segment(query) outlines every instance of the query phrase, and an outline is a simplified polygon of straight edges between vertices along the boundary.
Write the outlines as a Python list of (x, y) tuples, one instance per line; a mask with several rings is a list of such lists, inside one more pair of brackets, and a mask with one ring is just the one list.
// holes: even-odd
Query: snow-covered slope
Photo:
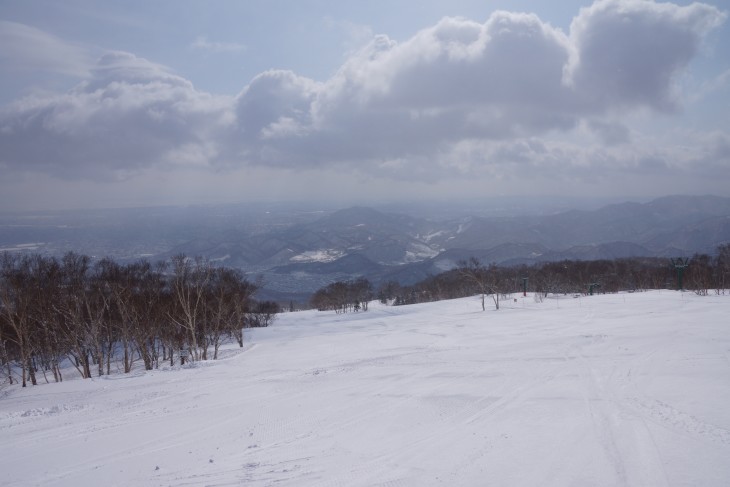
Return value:
[(701, 297), (689, 293), (655, 292), (552, 299), (537, 304), (531, 297), (503, 303), (502, 310), (482, 312), (477, 298), (402, 307), (384, 307), (374, 303), (367, 313), (341, 315), (308, 311), (283, 315), (271, 328), (251, 331), (247, 350), (228, 349), (222, 360), (169, 370), (4, 390), (0, 399), (0, 484), (12, 486), (46, 485), (193, 486), (203, 485), (290, 486), (596, 486), (730, 485), (730, 295)]

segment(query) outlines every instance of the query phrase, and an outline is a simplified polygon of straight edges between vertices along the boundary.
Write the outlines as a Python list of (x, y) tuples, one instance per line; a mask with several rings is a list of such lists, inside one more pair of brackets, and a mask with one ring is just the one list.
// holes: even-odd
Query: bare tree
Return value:
[(333, 310), (337, 313), (344, 313), (350, 311), (367, 311), (368, 303), (373, 297), (372, 286), (368, 280), (364, 278), (360, 278), (356, 280), (347, 282), (339, 281), (330, 284), (316, 291), (310, 300), (310, 305), (320, 310)]
[(12, 365), (8, 351), (8, 343), (5, 337), (6, 333), (4, 332), (5, 322), (4, 314), (0, 314), (0, 365), (4, 367), (7, 372), (7, 377), (8, 383), (12, 385), (14, 383)]
[(35, 353), (40, 361), (41, 369), (45, 377), (48, 370), (52, 372), (55, 382), (61, 382), (63, 378), (60, 365), (67, 351), (66, 341), (60, 332), (59, 325), (61, 318), (57, 311), (61, 286), (61, 266), (55, 258), (36, 254), (31, 257), (33, 264), (30, 269), (32, 285), (33, 312), (31, 316), (33, 323), (33, 338)]
[(137, 263), (138, 275), (138, 286), (134, 301), (136, 314), (135, 340), (147, 370), (151, 370), (154, 364), (158, 364), (159, 347), (161, 340), (157, 339), (163, 335), (162, 328), (164, 321), (164, 314), (163, 310), (165, 298), (167, 294), (167, 285), (164, 273), (167, 268), (167, 263), (161, 262), (154, 267), (145, 261)]
[(383, 304), (388, 304), (394, 300), (401, 292), (401, 287), (399, 283), (395, 281), (389, 281), (379, 286), (377, 293), (379, 301)]
[(715, 288), (717, 294), (724, 294), (726, 289), (730, 286), (730, 243), (721, 245), (717, 249), (717, 254), (714, 261), (715, 273)]
[(206, 288), (211, 277), (212, 269), (209, 262), (201, 257), (197, 257), (193, 260), (188, 259), (184, 254), (178, 254), (172, 258), (172, 268), (171, 285), (174, 307), (169, 316), (173, 322), (185, 331), (194, 361), (200, 360), (200, 353), (198, 341), (200, 327), (205, 325), (201, 320), (204, 309)]
[(246, 328), (267, 327), (272, 323), (276, 316), (281, 311), (280, 307), (276, 302), (270, 301), (254, 302), (251, 303), (250, 311), (246, 316)]
[(351, 291), (353, 295), (353, 299), (358, 307), (359, 306), (362, 311), (367, 311), (369, 303), (373, 298), (373, 285), (366, 279), (361, 277), (357, 279), (350, 284)]
[(96, 325), (95, 317), (87, 315), (86, 296), (88, 285), (88, 274), (90, 266), (90, 257), (69, 252), (62, 258), (62, 277), (60, 285), (59, 300), (56, 305), (56, 309), (61, 317), (59, 328), (64, 335), (68, 348), (68, 352), (73, 364), (83, 378), (91, 378), (91, 368), (96, 340), (95, 333), (100, 332)]
[[(243, 316), (241, 312), (241, 305), (246, 306), (250, 296), (247, 288), (248, 283), (243, 276), (240, 271), (222, 267), (214, 268), (209, 283), (206, 302), (206, 326), (204, 355), (209, 345), (213, 346), (213, 360), (217, 359), (222, 336), (229, 333), (237, 336), (235, 331), (241, 331), (243, 324)], [(242, 347), (242, 332), (238, 341)], [(239, 303), (242, 299), (245, 302)]]
[(699, 295), (708, 295), (708, 290), (712, 285), (712, 276), (713, 272), (712, 265), (712, 260), (710, 256), (706, 254), (695, 254), (689, 262), (689, 266), (686, 273), (686, 281), (690, 284), (687, 286)]
[(467, 261), (461, 261), (459, 264), (459, 274), (468, 281), (473, 284), (482, 296), (482, 311), (487, 310), (483, 300), (487, 294), (491, 295), (494, 302), (495, 309), (499, 309), (499, 302), (500, 296), (503, 292), (502, 285), (502, 279), (497, 267), (493, 264), (487, 269), (477, 258), (473, 257)]
[(21, 379), (22, 387), (26, 387), (29, 376), (33, 386), (37, 384), (31, 361), (31, 318), (32, 302), (30, 288), (30, 258), (26, 256), (16, 256), (8, 253), (4, 253), (0, 262), (0, 310), (3, 314), (4, 322), (12, 332), (8, 339), (16, 344), (19, 355), (19, 361), (21, 368)]

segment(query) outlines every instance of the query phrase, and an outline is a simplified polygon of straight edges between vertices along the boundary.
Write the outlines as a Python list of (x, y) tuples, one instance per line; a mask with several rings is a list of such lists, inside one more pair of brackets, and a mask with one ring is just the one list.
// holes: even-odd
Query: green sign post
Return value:
[(680, 257), (676, 259), (670, 259), (672, 265), (677, 273), (677, 282), (678, 290), (683, 290), (683, 278), (684, 270), (688, 267), (689, 263), (689, 258), (682, 258)]
[(596, 288), (600, 287), (600, 284), (598, 283), (593, 283), (589, 284), (589, 295), (593, 295)]

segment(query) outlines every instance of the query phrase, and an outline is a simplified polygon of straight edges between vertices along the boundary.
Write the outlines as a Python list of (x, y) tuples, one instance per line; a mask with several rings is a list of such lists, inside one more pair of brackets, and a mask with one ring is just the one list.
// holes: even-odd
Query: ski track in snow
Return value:
[(91, 484), (157, 486), (380, 486), (384, 487), (513, 485), (576, 486), (619, 486), (730, 485), (730, 325), (730, 296), (700, 296), (665, 291), (536, 301), (530, 297), (502, 303), (502, 310), (482, 312), (479, 297), (395, 308), (373, 303), (369, 312), (346, 315), (310, 311), (282, 315), (272, 327), (249, 332), (249, 345), (242, 353), (231, 345), (222, 350), (221, 360), (180, 368), (65, 382), (26, 388), (10, 387), (0, 401), (0, 485), (78, 486)]

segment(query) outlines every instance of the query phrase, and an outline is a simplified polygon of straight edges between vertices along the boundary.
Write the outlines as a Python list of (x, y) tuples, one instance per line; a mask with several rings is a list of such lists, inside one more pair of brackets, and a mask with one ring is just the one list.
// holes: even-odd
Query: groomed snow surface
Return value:
[(502, 310), (482, 312), (479, 297), (411, 306), (388, 307), (373, 303), (368, 312), (348, 315), (312, 311), (283, 314), (273, 326), (248, 333), (248, 349), (227, 348), (222, 360), (169, 369), (30, 387), (6, 387), (0, 394), (0, 484), (14, 486), (237, 486), (657, 486), (730, 486), (730, 295), (699, 296), (670, 290), (640, 293), (550, 298), (539, 304), (531, 296), (503, 302)]

